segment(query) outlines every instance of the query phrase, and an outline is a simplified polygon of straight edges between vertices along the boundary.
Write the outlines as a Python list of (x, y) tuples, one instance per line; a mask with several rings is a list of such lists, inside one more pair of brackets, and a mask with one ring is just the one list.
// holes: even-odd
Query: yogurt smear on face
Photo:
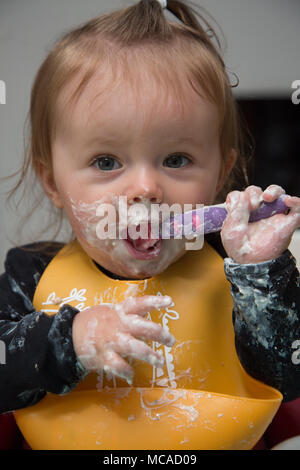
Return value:
[[(71, 200), (72, 215), (75, 220), (76, 230), (74, 230), (79, 240), (84, 239), (93, 249), (93, 253), (97, 252), (97, 261), (100, 265), (102, 256), (106, 260), (110, 260), (111, 267), (103, 266), (114, 273), (125, 273), (129, 276), (141, 277), (150, 277), (162, 272), (185, 252), (185, 241), (181, 239), (165, 239), (151, 238), (150, 221), (151, 202), (143, 197), (138, 206), (144, 205), (144, 210), (138, 211), (130, 210), (126, 207), (119, 204), (118, 196), (111, 194), (107, 194), (102, 198), (90, 203)], [(109, 225), (109, 237), (99, 237), (99, 226), (104, 220), (103, 204), (108, 204), (116, 210), (111, 212), (111, 217), (107, 217), (107, 212), (105, 216)], [(132, 228), (131, 233), (137, 234), (132, 241), (128, 233), (128, 228)], [(151, 222), (157, 224), (158, 220), (153, 213), (151, 217)], [(123, 211), (127, 211), (127, 225), (124, 225), (125, 215)], [(130, 209), (135, 209), (131, 205)], [(148, 237), (144, 236), (148, 233)]]

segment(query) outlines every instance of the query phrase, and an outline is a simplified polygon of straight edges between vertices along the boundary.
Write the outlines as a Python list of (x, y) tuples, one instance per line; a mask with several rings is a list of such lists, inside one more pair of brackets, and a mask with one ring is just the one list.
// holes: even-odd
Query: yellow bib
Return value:
[(100, 271), (78, 242), (74, 241), (64, 247), (50, 262), (39, 281), (33, 300), (35, 309), (50, 315), (56, 314), (62, 304), (68, 304), (81, 310), (105, 303), (118, 303), (130, 296), (157, 295), (170, 295), (174, 301), (172, 306), (148, 312), (146, 318), (158, 323), (173, 334), (177, 341), (172, 349), (154, 342), (147, 342), (152, 348), (163, 352), (165, 360), (164, 368), (158, 368), (139, 361), (131, 361), (135, 371), (134, 383), (131, 387), (123, 380), (91, 373), (69, 394), (61, 396), (48, 393), (45, 398), (35, 405), (15, 412), (17, 422), (25, 438), (33, 449), (89, 449), (123, 449), (194, 449), (251, 449), (261, 437), (273, 418), (282, 400), (280, 392), (255, 380), (246, 373), (241, 366), (234, 347), (234, 334), (232, 322), (232, 301), (229, 282), (225, 278), (222, 258), (206, 242), (202, 250), (190, 251), (160, 274), (149, 279), (129, 281), (112, 279)]

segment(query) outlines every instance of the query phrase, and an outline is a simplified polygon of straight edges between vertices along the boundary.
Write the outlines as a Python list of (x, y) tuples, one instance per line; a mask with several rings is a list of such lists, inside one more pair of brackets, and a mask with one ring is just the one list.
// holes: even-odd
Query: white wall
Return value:
[(237, 95), (246, 97), (269, 96), (280, 95), (284, 97), (289, 96), (291, 83), (295, 80), (300, 80), (300, 0), (204, 0), (194, 2), (203, 6), (215, 17), (224, 32), (228, 44), (228, 48), (225, 60), (230, 69), (239, 75), (240, 83)]
[[(25, 118), (28, 110), (30, 89), (36, 71), (56, 37), (69, 28), (100, 13), (112, 10), (118, 7), (135, 3), (130, 1), (104, 0), (40, 0), (0, 0), (0, 79), (6, 83), (6, 104), (0, 104), (0, 177), (5, 176), (18, 169), (23, 158), (23, 130)], [(194, 0), (194, 2), (207, 8), (217, 20), (223, 30), (227, 40), (228, 47), (225, 57), (228, 68), (239, 75), (240, 85), (236, 92), (238, 96), (253, 97), (263, 95), (291, 96), (291, 82), (300, 78), (300, 40), (299, 36), (300, 12), (300, 0)], [(0, 183), (0, 261), (1, 273), (5, 254), (12, 243), (7, 239), (15, 234), (17, 215), (5, 207), (5, 193), (11, 186), (12, 182)], [(47, 214), (43, 210), (38, 212), (33, 220), (32, 231), (40, 225), (40, 220), (44, 221)], [(20, 208), (20, 214), (24, 213), (25, 207), (22, 201)], [(22, 243), (31, 242), (30, 235)]]

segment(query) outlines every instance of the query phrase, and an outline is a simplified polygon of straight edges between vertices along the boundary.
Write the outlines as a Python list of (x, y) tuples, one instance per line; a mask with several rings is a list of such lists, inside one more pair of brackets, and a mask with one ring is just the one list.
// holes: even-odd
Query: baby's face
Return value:
[[(119, 203), (121, 195), (127, 204), (127, 209), (136, 203), (145, 203), (149, 210), (151, 205), (163, 203), (169, 206), (173, 204), (212, 204), (220, 187), (221, 160), (218, 130), (218, 116), (216, 107), (198, 95), (187, 85), (185, 96), (185, 105), (183, 109), (171, 92), (168, 96), (147, 78), (140, 84), (141, 92), (138, 99), (136, 92), (128, 83), (122, 82), (102, 95), (103, 78), (95, 75), (86, 87), (72, 111), (59, 127), (53, 145), (53, 173), (55, 185), (50, 197), (57, 207), (63, 207), (79, 242), (83, 248), (96, 262), (120, 276), (132, 278), (146, 278), (162, 272), (185, 252), (185, 240), (164, 239), (152, 248), (137, 245), (122, 238), (103, 239), (99, 229), (101, 221), (100, 206), (108, 202), (116, 211), (116, 219), (111, 219), (112, 224), (117, 226), (120, 220)], [(64, 104), (62, 93), (60, 104), (62, 112)]]

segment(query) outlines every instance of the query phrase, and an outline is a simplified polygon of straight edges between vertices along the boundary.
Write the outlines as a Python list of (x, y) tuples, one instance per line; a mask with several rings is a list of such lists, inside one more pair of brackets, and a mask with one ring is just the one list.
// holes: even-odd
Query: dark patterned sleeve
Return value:
[(32, 301), (36, 285), (47, 263), (44, 258), (24, 252), (20, 249), (16, 248), (9, 251), (5, 263), (5, 273), (0, 276), (0, 344), (1, 348), (0, 363), (0, 413), (11, 411), (35, 404), (44, 397), (47, 392), (59, 394), (64, 394), (73, 389), (86, 373), (77, 359), (73, 348), (72, 337), (72, 321), (78, 310), (68, 305), (62, 306), (57, 315), (51, 317), (42, 312), (35, 311)]
[(225, 258), (224, 263), (226, 277), (230, 282), (234, 305), (233, 316), (236, 350), (242, 365), (251, 376), (279, 390), (283, 395), (285, 402), (300, 397), (300, 290), (299, 273), (296, 267), (296, 262), (290, 251), (286, 250), (280, 257), (264, 263), (240, 265), (235, 263), (229, 258)]

